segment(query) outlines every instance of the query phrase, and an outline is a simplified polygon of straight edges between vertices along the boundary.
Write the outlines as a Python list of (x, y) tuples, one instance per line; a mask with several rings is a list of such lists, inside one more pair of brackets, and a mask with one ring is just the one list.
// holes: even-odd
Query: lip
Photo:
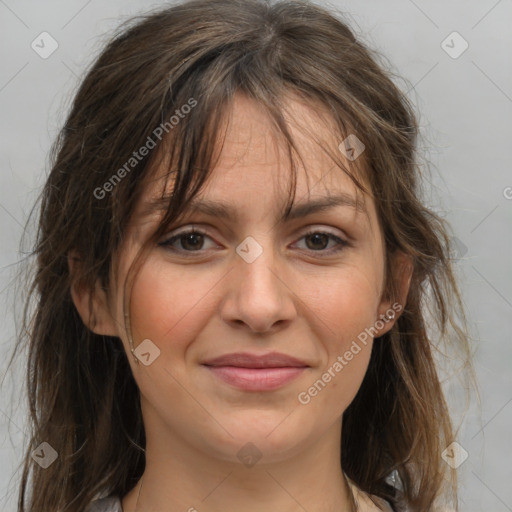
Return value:
[(231, 385), (246, 391), (268, 391), (280, 388), (303, 373), (309, 366), (305, 362), (291, 356), (284, 354), (274, 352), (260, 355), (245, 353), (235, 353), (223, 355), (207, 361), (202, 364), (218, 378)]
[(230, 366), (246, 368), (269, 368), (292, 367), (308, 367), (309, 365), (303, 361), (288, 355), (276, 352), (272, 352), (264, 354), (254, 354), (242, 352), (222, 355), (206, 361), (202, 364), (210, 366)]

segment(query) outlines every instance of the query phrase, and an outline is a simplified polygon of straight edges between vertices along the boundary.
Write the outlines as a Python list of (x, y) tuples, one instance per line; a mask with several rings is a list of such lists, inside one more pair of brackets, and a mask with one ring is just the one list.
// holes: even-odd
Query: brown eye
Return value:
[(201, 249), (204, 243), (204, 239), (202, 234), (198, 233), (190, 233), (186, 234), (181, 234), (178, 238), (181, 244), (181, 247), (187, 250), (196, 250)]
[(329, 236), (323, 233), (314, 233), (304, 238), (312, 243), (307, 244), (309, 249), (316, 250), (320, 250), (325, 249), (329, 242)]
[[(349, 245), (349, 243), (337, 236), (331, 233), (319, 231), (312, 231), (305, 234), (300, 240), (306, 240), (306, 250), (326, 254), (339, 252)], [(336, 242), (334, 247), (328, 248), (329, 242)]]
[(196, 229), (192, 230), (184, 231), (175, 235), (160, 243), (159, 245), (169, 248), (178, 252), (196, 252), (204, 249), (205, 239), (210, 238), (203, 232)]

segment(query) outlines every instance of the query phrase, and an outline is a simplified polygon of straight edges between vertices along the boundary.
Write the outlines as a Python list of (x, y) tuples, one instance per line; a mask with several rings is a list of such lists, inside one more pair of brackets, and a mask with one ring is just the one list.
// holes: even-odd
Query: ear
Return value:
[(119, 336), (115, 320), (112, 316), (106, 291), (98, 281), (95, 285), (95, 289), (92, 295), (90, 289), (77, 281), (76, 276), (80, 263), (80, 259), (76, 252), (72, 251), (68, 256), (68, 265), (71, 278), (71, 288), (70, 290), (73, 302), (85, 326), (89, 328), (94, 334), (113, 336)]
[(375, 338), (382, 336), (392, 328), (403, 311), (405, 307), (412, 277), (414, 266), (412, 257), (401, 251), (397, 251), (392, 255), (391, 267), (392, 279), (394, 282), (390, 283), (389, 289), (394, 290), (393, 297), (389, 298), (389, 291), (385, 290), (380, 304), (378, 310), (378, 318), (375, 323), (375, 327), (377, 331)]

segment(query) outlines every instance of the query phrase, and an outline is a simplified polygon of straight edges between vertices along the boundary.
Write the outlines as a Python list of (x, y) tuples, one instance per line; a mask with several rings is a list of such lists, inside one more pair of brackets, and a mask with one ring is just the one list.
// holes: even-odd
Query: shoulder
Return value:
[(86, 512), (122, 512), (122, 508), (120, 499), (115, 496), (111, 496), (93, 501), (86, 510)]

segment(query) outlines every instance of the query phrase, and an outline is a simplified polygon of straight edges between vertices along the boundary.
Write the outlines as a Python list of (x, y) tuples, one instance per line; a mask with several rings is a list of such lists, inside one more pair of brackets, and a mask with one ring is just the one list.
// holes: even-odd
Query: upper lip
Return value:
[(207, 360), (202, 364), (209, 366), (231, 366), (249, 368), (267, 368), (290, 367), (305, 367), (309, 366), (305, 362), (291, 356), (285, 354), (274, 352), (265, 354), (235, 353), (222, 355), (212, 359)]

